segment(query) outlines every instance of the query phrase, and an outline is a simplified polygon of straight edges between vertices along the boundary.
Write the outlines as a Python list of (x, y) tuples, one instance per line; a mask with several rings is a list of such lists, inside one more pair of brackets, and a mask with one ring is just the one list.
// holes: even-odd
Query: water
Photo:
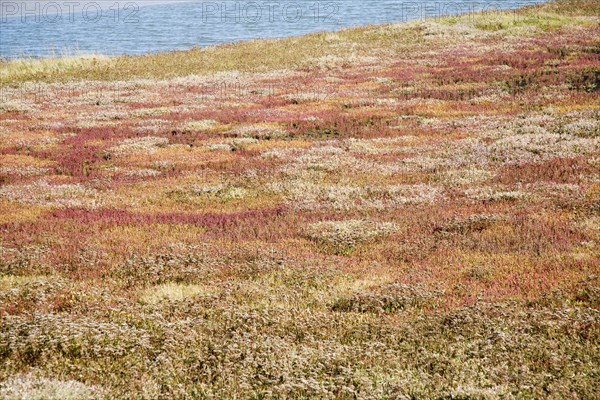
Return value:
[(346, 27), (393, 22), (401, 22), (483, 10), (510, 9), (541, 2), (543, 0), (500, 0), (493, 2), (454, 1), (450, 2), (382, 0), (273, 0), (239, 1), (225, 0), (213, 1), (193, 0), (189, 1), (147, 0), (130, 1), (100, 0), (93, 1), (69, 0), (62, 1), (0, 0), (0, 57), (8, 59), (26, 57), (42, 57), (60, 55), (95, 54), (117, 55), (167, 51), (252, 39), (294, 36), (312, 32), (337, 30)]

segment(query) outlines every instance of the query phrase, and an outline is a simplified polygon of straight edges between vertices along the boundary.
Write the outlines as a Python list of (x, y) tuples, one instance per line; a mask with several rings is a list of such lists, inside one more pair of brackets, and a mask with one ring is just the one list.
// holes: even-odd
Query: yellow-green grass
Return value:
[(140, 301), (147, 304), (156, 304), (164, 302), (173, 302), (201, 296), (211, 295), (215, 293), (214, 288), (200, 285), (181, 284), (173, 283), (167, 283), (155, 286), (145, 289), (140, 296)]

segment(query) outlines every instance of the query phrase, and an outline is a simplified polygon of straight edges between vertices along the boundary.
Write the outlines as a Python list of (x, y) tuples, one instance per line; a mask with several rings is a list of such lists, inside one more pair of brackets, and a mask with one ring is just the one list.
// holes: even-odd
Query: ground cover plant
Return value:
[(510, 12), (498, 12), (364, 28), (139, 57), (87, 58), (3, 62), (0, 76), (0, 399), (191, 399), (195, 398), (304, 399), (391, 399), (600, 398), (600, 18), (598, 1), (564, 0)]

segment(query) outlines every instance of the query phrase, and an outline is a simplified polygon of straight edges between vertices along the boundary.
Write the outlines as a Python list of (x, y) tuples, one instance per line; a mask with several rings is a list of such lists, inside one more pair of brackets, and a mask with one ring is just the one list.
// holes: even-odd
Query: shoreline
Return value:
[[(501, 32), (516, 28), (529, 26), (538, 29), (558, 29), (569, 14), (569, 7), (564, 6), (565, 2), (552, 1), (545, 3), (508, 11), (494, 12), (494, 19), (490, 21), (485, 18), (486, 14), (474, 14), (481, 17), (476, 19), (472, 14), (448, 17), (434, 20), (417, 21), (395, 24), (370, 25), (362, 27), (345, 28), (332, 32), (327, 31), (292, 37), (272, 39), (257, 39), (200, 48), (196, 47), (186, 50), (179, 50), (132, 56), (111, 56), (95, 55), (36, 59), (32, 60), (4, 60), (0, 68), (0, 85), (9, 85), (28, 80), (42, 82), (60, 81), (72, 79), (111, 80), (118, 78), (119, 71), (110, 66), (125, 65), (128, 70), (136, 70), (135, 77), (144, 79), (165, 78), (185, 74), (220, 72), (237, 69), (241, 72), (264, 71), (276, 68), (295, 68), (302, 67), (301, 54), (291, 55), (284, 47), (293, 43), (302, 45), (298, 52), (315, 53), (314, 46), (329, 36), (353, 37), (388, 28), (399, 29), (409, 32), (429, 24), (440, 24), (446, 26), (463, 25), (467, 27), (483, 27), (484, 30)], [(282, 61), (278, 63), (268, 59), (261, 61), (261, 54), (267, 46), (272, 47), (271, 51), (283, 53), (287, 57), (276, 56)], [(573, 15), (574, 20), (590, 18), (589, 24), (598, 22), (587, 14), (585, 17)], [(595, 7), (584, 0), (572, 0), (578, 4), (585, 4), (586, 10)], [(349, 53), (332, 48), (325, 42), (325, 47), (329, 47), (333, 55)], [(145, 62), (153, 64), (157, 70), (142, 68)], [(194, 67), (193, 61), (198, 61), (198, 66)], [(249, 58), (244, 60), (237, 58), (241, 56)], [(370, 44), (362, 44), (358, 46), (366, 47)], [(536, 21), (540, 22), (541, 26), (536, 26)], [(67, 68), (64, 73), (59, 68)], [(376, 42), (369, 45), (377, 46)]]
[[(504, 7), (502, 1), (491, 5), (487, 4), (469, 3), (464, 5), (464, 9), (440, 9), (440, 5), (436, 2), (434, 10), (426, 8), (426, 4), (408, 3), (402, 9), (402, 16), (398, 16), (399, 21), (383, 22), (377, 22), (373, 24), (352, 24), (348, 26), (338, 26), (339, 20), (333, 28), (325, 26), (333, 22), (323, 22), (321, 27), (317, 26), (310, 28), (307, 32), (280, 36), (270, 34), (262, 38), (245, 38), (220, 41), (221, 43), (210, 44), (206, 46), (201, 43), (191, 46), (183, 46), (179, 49), (163, 50), (157, 50), (142, 52), (135, 51), (122, 53), (108, 54), (102, 52), (86, 51), (80, 54), (78, 50), (65, 48), (56, 50), (58, 56), (49, 54), (40, 56), (20, 56), (3, 59), (8, 62), (19, 61), (52, 59), (64, 57), (85, 56), (100, 54), (111, 57), (155, 55), (177, 51), (187, 51), (199, 47), (208, 47), (241, 43), (256, 40), (273, 40), (299, 37), (309, 34), (325, 33), (329, 32), (334, 33), (344, 29), (355, 29), (368, 26), (394, 24), (415, 23), (440, 20), (461, 16), (463, 18), (468, 15), (474, 17), (495, 14), (518, 13), (519, 9), (535, 6), (522, 4), (515, 8), (509, 4)], [(218, 15), (210, 15), (215, 18), (209, 20), (216, 24)], [(188, 1), (178, 2), (176, 4), (191, 3)], [(309, 21), (314, 18), (309, 16)]]

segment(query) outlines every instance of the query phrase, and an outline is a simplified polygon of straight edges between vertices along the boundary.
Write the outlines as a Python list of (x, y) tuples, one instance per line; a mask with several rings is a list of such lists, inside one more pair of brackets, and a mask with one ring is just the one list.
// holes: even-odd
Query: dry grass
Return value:
[(600, 99), (597, 2), (572, 0), (548, 4), (512, 13), (465, 16), (411, 24), (368, 27), (273, 41), (262, 41), (139, 57), (71, 59), (3, 63), (1, 75), (0, 144), (0, 398), (104, 398), (395, 399), (598, 398), (600, 350)]

